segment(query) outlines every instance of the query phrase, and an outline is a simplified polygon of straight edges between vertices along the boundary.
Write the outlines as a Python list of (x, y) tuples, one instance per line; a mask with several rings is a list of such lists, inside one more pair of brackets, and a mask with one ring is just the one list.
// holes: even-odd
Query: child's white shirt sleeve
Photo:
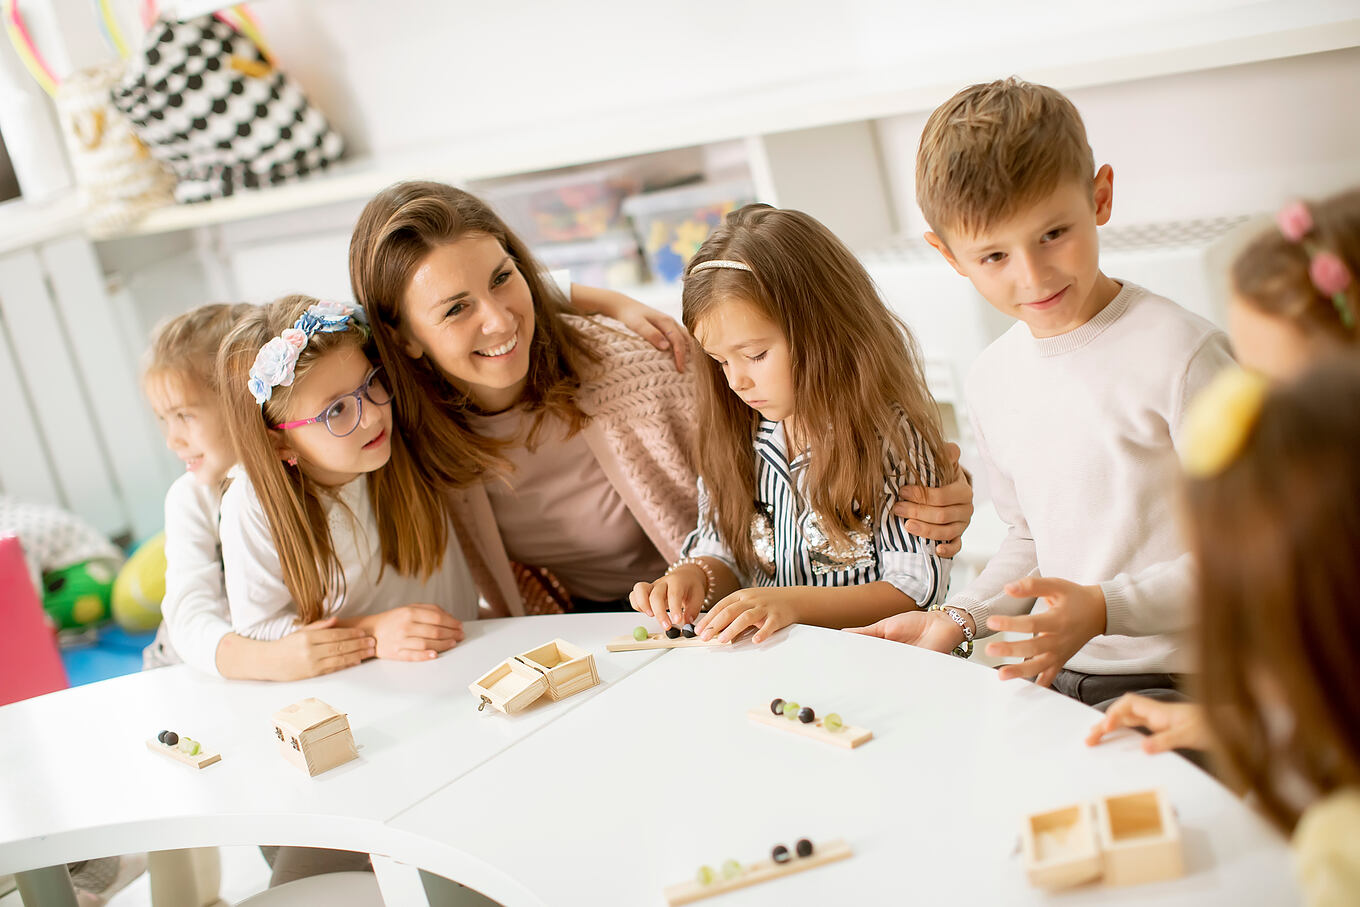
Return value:
[(709, 557), (719, 561), (727, 566), (737, 580), (740, 589), (749, 586), (749, 578), (738, 569), (735, 559), (721, 537), (712, 519), (711, 505), (703, 479), (699, 478), (697, 482), (698, 494), (698, 522), (695, 530), (688, 535), (681, 547), (681, 557)]
[(278, 640), (297, 628), (297, 611), (283, 578), (281, 564), (266, 515), (248, 478), (240, 474), (223, 496), (221, 524), (222, 557), (226, 578), (226, 589), (233, 629), (240, 635), (259, 640)]
[[(1107, 634), (1133, 636), (1165, 634), (1185, 631), (1196, 623), (1194, 602), (1197, 566), (1191, 554), (1187, 553), (1175, 559), (1153, 565), (1135, 574), (1122, 574), (1100, 584), (1106, 600)], [(1222, 371), (1234, 365), (1228, 340), (1221, 332), (1207, 337), (1189, 360), (1178, 384), (1169, 419), (1172, 443), (1179, 452), (1185, 443), (1184, 424), (1185, 411), (1194, 397)]]
[(969, 416), (996, 512), (1009, 529), (999, 548), (976, 578), (964, 589), (949, 600), (948, 604), (968, 612), (974, 619), (976, 637), (986, 636), (994, 632), (987, 628), (987, 620), (992, 614), (1015, 615), (1028, 613), (1034, 606), (1035, 598), (1013, 598), (1004, 592), (1005, 585), (1038, 572), (1037, 550), (1033, 535), (1022, 512), (1013, 481), (997, 467), (988, 447), (979, 421), (970, 405)]
[(172, 484), (165, 498), (165, 592), (161, 608), (171, 645), (184, 662), (205, 673), (220, 676), (216, 661), (217, 650), (223, 638), (232, 631), (219, 552), (218, 515), (214, 491), (199, 486), (187, 473)]

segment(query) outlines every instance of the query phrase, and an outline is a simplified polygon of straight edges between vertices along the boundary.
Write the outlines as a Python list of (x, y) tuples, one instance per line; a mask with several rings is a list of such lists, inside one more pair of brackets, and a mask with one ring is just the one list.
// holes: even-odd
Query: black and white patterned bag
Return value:
[(274, 67), (254, 41), (218, 18), (206, 16), (181, 22), (158, 19), (149, 28), (140, 53), (133, 58), (121, 83), (112, 90), (112, 99), (150, 149), (179, 179), (175, 192), (177, 202), (201, 201), (288, 181), (326, 167), (342, 155), (343, 141), (292, 80)]

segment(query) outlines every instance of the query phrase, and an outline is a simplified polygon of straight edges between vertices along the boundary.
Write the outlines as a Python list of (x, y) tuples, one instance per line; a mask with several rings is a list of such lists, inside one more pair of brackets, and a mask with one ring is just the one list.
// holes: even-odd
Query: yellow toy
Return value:
[(165, 536), (163, 530), (139, 546), (120, 571), (113, 585), (112, 604), (113, 617), (120, 627), (130, 632), (139, 632), (154, 629), (159, 625), (161, 618), (160, 606), (165, 593)]

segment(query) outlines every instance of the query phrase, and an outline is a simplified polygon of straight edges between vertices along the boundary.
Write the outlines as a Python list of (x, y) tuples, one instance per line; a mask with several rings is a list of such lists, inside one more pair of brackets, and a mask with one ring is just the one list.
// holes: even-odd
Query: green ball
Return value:
[(198, 743), (186, 737), (181, 737), (177, 746), (180, 751), (188, 755), (196, 755), (200, 752), (200, 747)]
[(636, 626), (632, 632), (633, 638), (639, 642), (647, 640), (649, 634), (644, 626)]
[(799, 709), (799, 705), (795, 702), (789, 701), (785, 701), (783, 708), (784, 716), (791, 720), (796, 720)]
[(843, 729), (843, 723), (841, 717), (836, 713), (831, 713), (823, 717), (822, 724), (827, 730), (835, 732)]
[(700, 867), (696, 874), (696, 878), (701, 885), (709, 885), (715, 880), (716, 876), (715, 871), (710, 867), (705, 865)]
[(742, 867), (740, 863), (733, 859), (728, 859), (722, 865), (721, 869), (723, 878), (728, 880), (736, 878), (742, 873)]

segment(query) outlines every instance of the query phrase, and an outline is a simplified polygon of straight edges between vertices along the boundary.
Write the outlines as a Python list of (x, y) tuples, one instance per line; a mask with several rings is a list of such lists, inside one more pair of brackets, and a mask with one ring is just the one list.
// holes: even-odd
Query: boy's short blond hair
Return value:
[(1058, 90), (1012, 78), (964, 88), (932, 113), (923, 131), (916, 163), (916, 195), (926, 220), (935, 232), (960, 231), (973, 235), (1051, 193), (1060, 184), (1070, 179), (1093, 179), (1094, 159), (1081, 118), (1072, 102)]

